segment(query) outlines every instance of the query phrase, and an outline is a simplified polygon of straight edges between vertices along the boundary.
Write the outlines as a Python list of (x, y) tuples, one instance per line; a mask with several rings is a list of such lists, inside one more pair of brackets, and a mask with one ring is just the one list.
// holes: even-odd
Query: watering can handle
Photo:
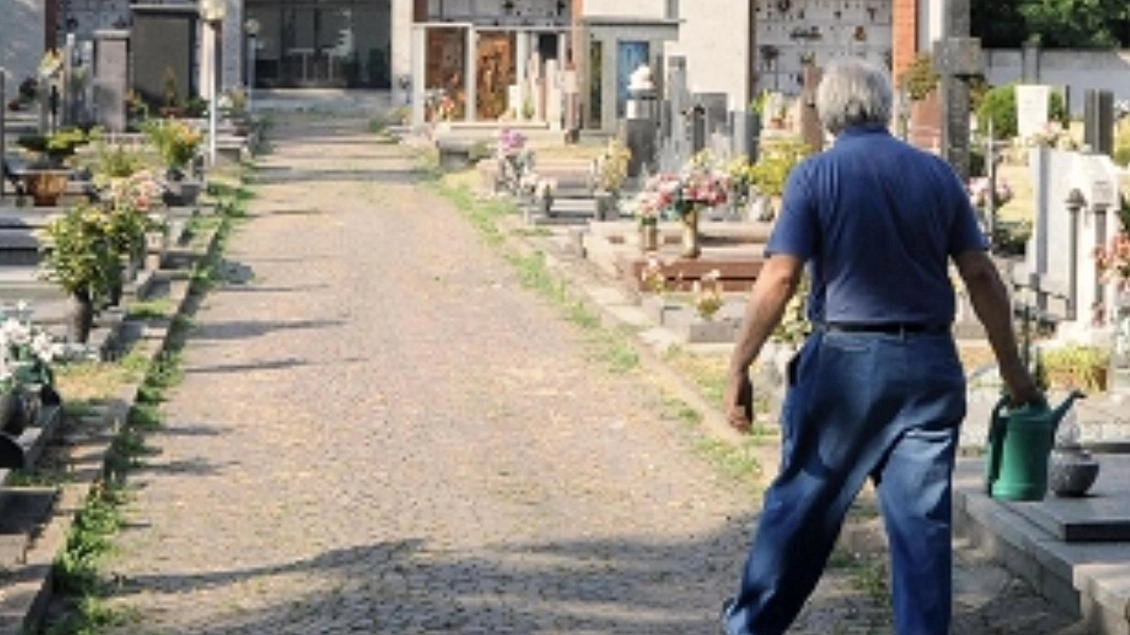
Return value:
[(1004, 422), (1002, 415), (1005, 409), (1010, 403), (1010, 397), (1004, 394), (993, 408), (988, 428), (988, 434), (987, 445), (988, 453), (986, 469), (986, 493), (991, 495), (993, 483), (999, 475), (1001, 459), (1001, 438), (1004, 433)]

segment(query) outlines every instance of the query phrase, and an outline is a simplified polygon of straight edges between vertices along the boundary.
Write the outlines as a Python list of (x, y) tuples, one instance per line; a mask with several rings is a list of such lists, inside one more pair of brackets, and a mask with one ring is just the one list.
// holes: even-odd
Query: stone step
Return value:
[[(1103, 466), (1091, 497), (1079, 499), (1049, 499), (1042, 502), (1007, 502), (989, 498), (985, 493), (983, 459), (959, 459), (954, 479), (954, 523), (956, 534), (970, 539), (1060, 608), (1080, 616), (1088, 632), (1104, 635), (1130, 635), (1130, 542), (1068, 542), (1062, 539), (1070, 527), (1092, 527), (1114, 516), (1120, 523), (1130, 509), (1130, 493), (1124, 485), (1130, 472), (1130, 454), (1101, 454), (1096, 457)], [(1092, 510), (1098, 514), (1093, 518), (1086, 517)]]

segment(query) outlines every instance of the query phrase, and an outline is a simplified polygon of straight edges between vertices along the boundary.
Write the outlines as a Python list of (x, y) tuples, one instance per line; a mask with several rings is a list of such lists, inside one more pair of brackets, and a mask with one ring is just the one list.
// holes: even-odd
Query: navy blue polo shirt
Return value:
[(779, 216), (767, 246), (766, 254), (789, 254), (809, 262), (812, 285), (808, 307), (809, 319), (815, 322), (950, 324), (955, 313), (954, 292), (948, 273), (948, 258), (966, 250), (985, 250), (989, 246), (977, 223), (966, 189), (948, 163), (936, 156), (917, 149), (891, 136), (884, 127), (856, 127), (841, 132), (832, 148), (808, 158), (793, 169), (787, 181)]

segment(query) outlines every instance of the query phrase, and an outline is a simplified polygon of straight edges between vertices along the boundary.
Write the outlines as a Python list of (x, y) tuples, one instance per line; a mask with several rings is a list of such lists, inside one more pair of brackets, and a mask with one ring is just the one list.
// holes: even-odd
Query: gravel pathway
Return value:
[[(449, 204), (413, 183), (409, 163), (398, 148), (373, 143), (360, 121), (300, 114), (283, 117), (273, 135), (275, 151), (265, 158), (251, 218), (230, 242), (227, 279), (206, 298), (184, 353), (185, 377), (165, 406), (167, 428), (148, 439), (160, 452), (130, 477), (137, 491), (109, 571), (120, 583), (112, 603), (136, 616), (116, 634), (546, 633), (717, 633), (716, 610), (736, 580), (756, 505), (749, 489), (735, 485), (694, 451), (677, 423), (662, 419), (643, 377), (613, 374), (591, 356), (582, 333), (520, 285), (514, 272)], [(828, 575), (797, 633), (883, 632), (882, 619), (856, 575), (843, 570)]]

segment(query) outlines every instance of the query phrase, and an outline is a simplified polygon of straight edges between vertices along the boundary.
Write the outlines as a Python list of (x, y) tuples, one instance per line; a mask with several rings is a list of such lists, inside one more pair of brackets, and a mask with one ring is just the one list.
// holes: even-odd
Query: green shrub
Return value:
[(1113, 158), (1116, 163), (1123, 166), (1130, 165), (1130, 118), (1123, 118), (1115, 127), (1114, 139)]
[[(988, 121), (992, 120), (994, 137), (999, 139), (1017, 136), (1016, 89), (1015, 83), (994, 87), (986, 92), (977, 111), (978, 126), (983, 132), (988, 130)], [(1058, 92), (1052, 91), (1049, 100), (1048, 113), (1049, 121), (1056, 121), (1066, 126), (1070, 121), (1063, 96)]]
[(933, 65), (932, 59), (929, 53), (919, 53), (899, 77), (898, 82), (899, 88), (905, 91), (912, 101), (920, 101), (926, 98), (936, 89), (940, 76)]

